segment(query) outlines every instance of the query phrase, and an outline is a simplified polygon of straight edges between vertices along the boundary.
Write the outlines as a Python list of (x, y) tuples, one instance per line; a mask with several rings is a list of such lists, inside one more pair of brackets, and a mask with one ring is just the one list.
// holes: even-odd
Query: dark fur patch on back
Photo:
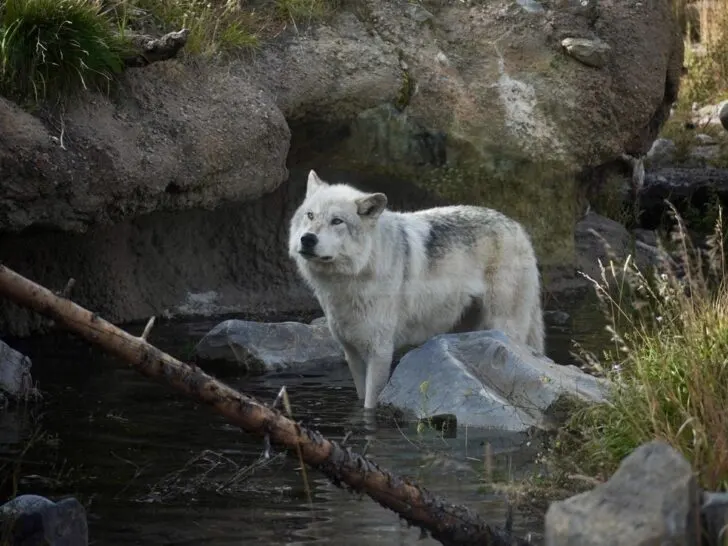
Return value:
[(447, 217), (432, 217), (429, 221), (429, 231), (428, 236), (425, 242), (425, 248), (428, 260), (432, 262), (446, 255), (451, 249), (456, 247), (471, 246), (475, 244), (477, 236), (476, 232), (477, 222), (472, 218), (459, 214), (454, 214)]

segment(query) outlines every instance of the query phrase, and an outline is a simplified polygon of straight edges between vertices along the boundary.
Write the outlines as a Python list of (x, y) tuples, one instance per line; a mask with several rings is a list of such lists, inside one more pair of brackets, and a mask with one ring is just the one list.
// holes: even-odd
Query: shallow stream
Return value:
[[(69, 334), (55, 335), (15, 341), (13, 345), (33, 358), (33, 375), (47, 398), (38, 415), (6, 414), (0, 424), (0, 455), (6, 461), (15, 460), (30, 434), (39, 434), (20, 466), (18, 492), (44, 494), (52, 498), (74, 495), (88, 508), (91, 544), (156, 546), (258, 544), (426, 545), (439, 543), (400, 522), (397, 516), (369, 499), (335, 487), (318, 473), (309, 471), (313, 510), (309, 504), (298, 460), (273, 449), (272, 458), (262, 462), (263, 441), (227, 424), (219, 415), (162, 385), (156, 384)], [(503, 496), (483, 493), (485, 444), (491, 445), (494, 476), (506, 477), (529, 471), (536, 447), (526, 436), (459, 429), (456, 438), (444, 438), (430, 432), (419, 436), (414, 425), (384, 421), (367, 453), (382, 467), (414, 479), (451, 502), (466, 504), (497, 526), (504, 525), (506, 509)], [(365, 444), (354, 386), (345, 364), (340, 369), (306, 373), (282, 373), (248, 378), (232, 372), (214, 374), (230, 385), (265, 402), (272, 402), (284, 384), (287, 388), (296, 418), (338, 441), (351, 429), (350, 446), (359, 451)], [(149, 341), (179, 358), (189, 357), (196, 341), (218, 321), (158, 324)], [(582, 340), (596, 329), (588, 318), (573, 317), (573, 329), (549, 327), (549, 355), (560, 363), (572, 362), (568, 349), (572, 336)], [(539, 522), (516, 512), (513, 531), (522, 536), (541, 532)], [(126, 328), (138, 335), (137, 326)]]

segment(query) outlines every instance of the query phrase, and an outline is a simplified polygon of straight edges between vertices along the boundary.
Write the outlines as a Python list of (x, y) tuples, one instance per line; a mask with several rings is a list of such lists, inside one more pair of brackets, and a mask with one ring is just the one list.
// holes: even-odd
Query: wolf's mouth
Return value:
[(312, 252), (304, 250), (299, 250), (299, 254), (308, 260), (315, 260), (323, 262), (329, 262), (333, 260), (333, 256), (320, 256)]

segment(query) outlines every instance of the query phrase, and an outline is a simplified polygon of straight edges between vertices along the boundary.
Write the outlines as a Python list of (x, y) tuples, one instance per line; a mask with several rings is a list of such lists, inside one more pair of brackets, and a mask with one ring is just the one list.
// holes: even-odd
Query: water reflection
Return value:
[[(55, 440), (34, 450), (22, 473), (59, 479), (58, 484), (38, 477), (20, 481), (20, 492), (76, 496), (87, 506), (92, 544), (126, 545), (232, 545), (252, 541), (265, 544), (380, 544), (387, 545), (438, 544), (430, 538), (420, 540), (420, 531), (406, 526), (396, 515), (370, 500), (335, 487), (318, 473), (309, 472), (314, 508), (309, 505), (299, 463), (295, 457), (275, 457), (260, 465), (264, 442), (239, 430), (208, 409), (127, 369), (123, 364), (73, 338), (60, 335), (51, 339), (29, 340), (14, 344), (34, 359), (33, 373), (48, 397), (40, 421), (44, 430)], [(442, 438), (433, 433), (419, 437), (414, 426), (387, 420), (381, 422), (375, 439), (367, 451), (382, 466), (413, 479), (452, 502), (465, 503), (495, 525), (503, 525), (506, 508), (502, 498), (479, 490), (484, 474), (483, 457), (486, 443), (493, 447), (495, 470), (502, 477), (527, 471), (536, 448), (525, 435), (460, 430), (456, 438)], [(297, 419), (333, 439), (341, 439), (348, 430), (355, 431), (348, 443), (357, 451), (365, 446), (362, 416), (348, 369), (343, 367), (322, 372), (282, 373), (246, 379), (227, 372), (222, 380), (262, 401), (271, 402), (285, 384)], [(158, 325), (149, 340), (171, 353), (185, 358), (198, 338), (211, 327), (213, 323)], [(568, 360), (568, 332), (551, 331), (549, 342), (555, 360)], [(3, 456), (11, 458), (17, 456), (20, 426), (4, 427)], [(514, 528), (522, 536), (537, 528), (538, 523), (516, 513)], [(243, 479), (221, 488), (239, 469), (248, 469)], [(220, 456), (197, 459), (206, 449)]]

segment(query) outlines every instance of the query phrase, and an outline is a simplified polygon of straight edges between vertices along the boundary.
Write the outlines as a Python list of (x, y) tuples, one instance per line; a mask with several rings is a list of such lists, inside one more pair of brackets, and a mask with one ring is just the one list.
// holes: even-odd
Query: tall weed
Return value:
[(601, 278), (592, 280), (608, 322), (613, 344), (601, 357), (585, 355), (592, 366), (597, 366), (614, 384), (609, 403), (580, 409), (570, 420), (562, 449), (576, 450), (578, 461), (588, 461), (588, 473), (610, 475), (626, 455), (641, 444), (656, 439), (664, 440), (680, 451), (694, 466), (704, 487), (715, 490), (728, 488), (728, 286), (725, 281), (724, 225), (720, 208), (713, 234), (702, 249), (695, 247), (689, 239), (685, 226), (673, 208), (672, 213), (677, 225), (670, 243), (677, 258), (674, 262), (666, 260), (662, 267), (651, 273), (641, 272), (629, 258), (621, 266), (612, 261), (602, 269)]

